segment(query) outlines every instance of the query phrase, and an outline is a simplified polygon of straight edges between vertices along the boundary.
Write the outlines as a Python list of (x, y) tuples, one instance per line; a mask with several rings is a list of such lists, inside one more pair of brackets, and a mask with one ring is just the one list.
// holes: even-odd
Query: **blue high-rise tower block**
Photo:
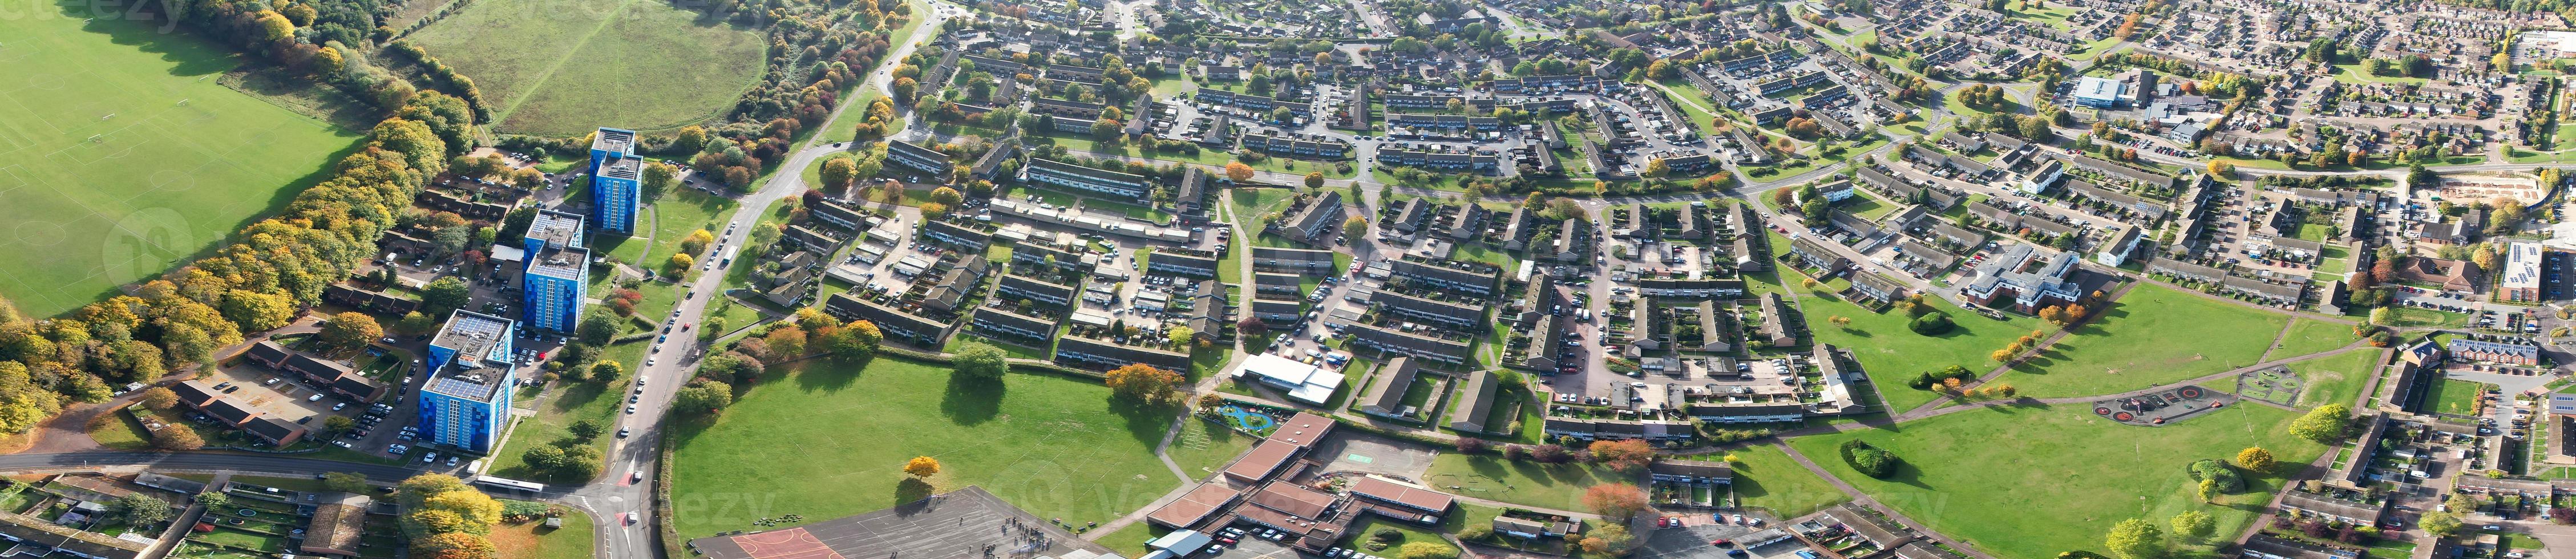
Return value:
[(591, 146), (590, 168), (593, 203), (589, 223), (599, 231), (631, 235), (635, 233), (636, 218), (641, 204), (641, 176), (646, 160), (633, 154), (637, 134), (629, 130), (600, 127)]

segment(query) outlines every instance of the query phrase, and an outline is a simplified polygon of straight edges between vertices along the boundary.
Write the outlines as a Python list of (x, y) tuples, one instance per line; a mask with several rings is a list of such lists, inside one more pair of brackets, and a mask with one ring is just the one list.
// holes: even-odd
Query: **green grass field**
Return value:
[(2288, 316), (2208, 298), (2154, 284), (2138, 286), (2065, 339), (2015, 367), (2000, 380), (2015, 385), (2022, 394), (2038, 397), (2057, 397), (2115, 393), (2194, 378), (2256, 363), (2285, 325)]
[(105, 297), (117, 286), (158, 275), (205, 250), (320, 179), (324, 167), (356, 143), (357, 135), (218, 84), (217, 77), (241, 64), (230, 49), (187, 34), (160, 33), (146, 22), (120, 17), (91, 17), (89, 3), (20, 1), (10, 7), (21, 15), (0, 22), (0, 77), (0, 149), (0, 197), (9, 201), (0, 211), (0, 243), (11, 248), (0, 252), (0, 293), (30, 316), (54, 316)]
[[(1872, 312), (1836, 297), (1802, 296), (1798, 304), (1815, 339), (1846, 350), (1859, 362), (1885, 400), (1890, 413), (1904, 412), (1936, 399), (1938, 394), (1908, 387), (1905, 382), (1923, 372), (1936, 372), (1954, 364), (1982, 374), (1997, 366), (1989, 357), (1990, 353), (2043, 326), (2034, 318), (2016, 317), (2009, 321), (1998, 321), (1976, 313), (1963, 310), (1938, 297), (1925, 298), (1939, 312), (1948, 314), (1956, 327), (1940, 336), (1922, 336), (1909, 329), (1911, 318), (1901, 311)], [(1837, 327), (1828, 320), (1834, 316), (1845, 316), (1853, 321), (1849, 327)], [(1786, 250), (1787, 242), (1781, 242), (1776, 250)]]
[(1445, 492), (1524, 505), (1574, 511), (1588, 510), (1580, 501), (1585, 488), (1604, 483), (1635, 483), (1632, 477), (1580, 463), (1551, 465), (1528, 462), (1510, 462), (1498, 456), (1443, 453), (1435, 458), (1432, 466), (1424, 476), (1425, 483)]
[(2466, 328), (2472, 318), (2469, 314), (2411, 307), (2390, 306), (2381, 308), (2385, 311), (2385, 320), (2375, 320), (2379, 325), (2402, 328), (2409, 327)]
[(1194, 418), (1184, 421), (1180, 432), (1166, 452), (1183, 470), (1194, 476), (1212, 475), (1231, 463), (1258, 442), (1259, 438), (1234, 431), (1207, 420)]
[(611, 257), (659, 273), (664, 262), (678, 249), (680, 241), (693, 231), (704, 228), (718, 235), (723, 234), (722, 221), (730, 218), (732, 212), (738, 205), (734, 200), (708, 194), (692, 189), (678, 189), (666, 193), (651, 205), (637, 218), (638, 230), (632, 238), (601, 238), (594, 241), (593, 252), (605, 252)]
[(1809, 470), (1793, 461), (1785, 452), (1773, 445), (1754, 445), (1731, 452), (1738, 460), (1734, 465), (1733, 491), (1742, 507), (1767, 509), (1780, 518), (1794, 518), (1836, 504), (1849, 501), (1849, 497)]
[[(2235, 534), (2263, 511), (2263, 497), (2278, 489), (2278, 476), (2248, 476), (2248, 488), (2214, 506), (2201, 503), (2185, 466), (2198, 459), (2230, 457), (2246, 446), (2264, 446), (2287, 465), (2315, 460), (2323, 448), (2287, 434), (2287, 425), (2297, 413), (2264, 406), (2235, 406), (2162, 427), (2133, 427), (2102, 419), (2077, 406), (2010, 406), (1962, 412), (1893, 427), (1794, 439), (1791, 445), (1835, 475), (1932, 529), (1978, 546), (1999, 557), (2048, 557), (2067, 550), (2100, 550), (2103, 533), (2113, 524), (2126, 518), (2147, 518), (2162, 526), (2174, 513), (2202, 509), (2219, 519), (2217, 534)], [(1872, 479), (1854, 472), (1837, 457), (1836, 445), (1851, 438), (1865, 440), (1901, 456), (1906, 464), (1889, 480)], [(2183, 546), (2184, 550), (2207, 551), (2205, 546)]]
[[(754, 529), (753, 520), (793, 513), (815, 521), (880, 509), (930, 493), (978, 485), (1043, 518), (1061, 518), (1072, 524), (1113, 519), (1143, 507), (1179, 483), (1152, 455), (1177, 410), (1112, 403), (1104, 386), (1057, 376), (1012, 374), (999, 383), (951, 383), (947, 368), (881, 357), (862, 367), (817, 362), (791, 375), (772, 374), (713, 422), (683, 421), (675, 425), (674, 501), (677, 530), (685, 537), (700, 537), (720, 531)], [(928, 455), (941, 461), (944, 470), (924, 484), (901, 473), (905, 460)]]
[(766, 46), (760, 32), (719, 24), (702, 24), (698, 13), (662, 3), (621, 0), (483, 0), (420, 31), (409, 39), (475, 80), (491, 104), (498, 130), (552, 136), (578, 136), (601, 126), (646, 130), (672, 129), (720, 115), (755, 82), (762, 70)]
[(2452, 379), (2444, 379), (2434, 384), (2424, 399), (2427, 408), (2423, 411), (2463, 415), (2474, 414), (2478, 397), (2488, 385), (2476, 382)]
[[(601, 359), (617, 361), (629, 371), (627, 378), (613, 383), (558, 383), (535, 405), (536, 417), (519, 420), (500, 451), (492, 454), (490, 471), (495, 475), (517, 479), (545, 479), (523, 461), (525, 453), (540, 446), (552, 444), (570, 435), (569, 426), (582, 419), (596, 419), (613, 429), (625, 426), (618, 413), (626, 395), (632, 388), (632, 371), (641, 365), (651, 344), (639, 342), (608, 346)], [(603, 436), (588, 443), (604, 448), (613, 436)], [(551, 480), (557, 482), (588, 481), (584, 480)]]
[(2331, 403), (2341, 403), (2358, 408), (2355, 402), (2385, 355), (2385, 351), (2374, 348), (2363, 348), (2350, 351), (2344, 354), (2291, 364), (2290, 369), (2302, 378), (2303, 388), (2295, 405), (2309, 407)]
[(2352, 334), (2354, 326), (2308, 319), (2294, 319), (2285, 334), (2280, 337), (2277, 347), (2272, 350), (2266, 359), (2279, 359), (2325, 352), (2344, 347), (2360, 340)]

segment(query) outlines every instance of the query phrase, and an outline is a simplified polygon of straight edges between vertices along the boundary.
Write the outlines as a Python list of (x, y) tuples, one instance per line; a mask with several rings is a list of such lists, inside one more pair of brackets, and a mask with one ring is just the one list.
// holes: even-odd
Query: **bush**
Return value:
[(1855, 439), (1841, 443), (1839, 450), (1844, 461), (1858, 472), (1871, 477), (1883, 479), (1895, 473), (1902, 464), (1902, 459), (1887, 451), (1860, 440)]
[(1933, 336), (1944, 334), (1952, 330), (1955, 326), (1949, 317), (1944, 313), (1933, 312), (1917, 318), (1910, 323), (1909, 328), (1918, 335)]
[(1975, 372), (1960, 366), (1952, 365), (1939, 372), (1922, 372), (1917, 377), (1908, 380), (1907, 385), (1911, 388), (1918, 390), (1929, 390), (1949, 379), (1958, 379), (1964, 382), (1973, 382), (1977, 376)]
[(2233, 468), (2215, 459), (2204, 459), (2192, 463), (2188, 468), (2189, 472), (2196, 481), (2216, 480), (2221, 491), (2227, 493), (2234, 493), (2243, 489), (2244, 483), (2241, 475)]

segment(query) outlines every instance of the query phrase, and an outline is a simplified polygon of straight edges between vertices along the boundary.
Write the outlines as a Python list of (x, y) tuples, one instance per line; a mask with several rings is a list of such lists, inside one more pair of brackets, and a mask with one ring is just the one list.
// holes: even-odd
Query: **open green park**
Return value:
[(573, 137), (603, 126), (645, 130), (673, 129), (715, 117), (731, 109), (736, 98), (755, 84), (763, 68), (766, 45), (759, 31), (703, 21), (701, 14), (666, 3), (619, 0), (480, 0), (414, 34), (408, 39), (473, 79), (491, 104), (496, 128), (504, 132)]
[[(820, 520), (880, 509), (936, 492), (978, 485), (1042, 518), (1060, 518), (1069, 523), (1106, 522), (1144, 507), (1181, 482), (1152, 455), (1178, 409), (1113, 403), (1108, 389), (1094, 382), (1053, 375), (1012, 373), (997, 382), (952, 381), (947, 367), (880, 356), (862, 366), (817, 361), (770, 373), (715, 419), (679, 419), (674, 425), (672, 491), (676, 529), (684, 537), (701, 537), (723, 531), (758, 529), (753, 520), (792, 514)], [(941, 472), (924, 482), (903, 474), (904, 462), (916, 456), (932, 456), (942, 464)]]
[[(1941, 334), (1925, 336), (1909, 329), (1913, 318), (1904, 310), (1871, 311), (1840, 297), (1801, 292), (1797, 303), (1816, 341), (1847, 351), (1870, 377), (1892, 413), (1913, 409), (1940, 397), (1931, 391), (1911, 389), (1905, 382), (1924, 372), (1938, 372), (1954, 364), (1982, 374), (1996, 367), (1989, 354), (2044, 326), (2035, 318), (2017, 317), (2001, 321), (1959, 308), (1938, 297), (1924, 298), (1931, 311), (1949, 316), (1955, 327)], [(1834, 326), (1829, 319), (1838, 315), (1852, 320), (1848, 326)]]
[[(2201, 502), (2186, 465), (2200, 459), (2228, 459), (2247, 446), (2264, 446), (2284, 464), (2301, 464), (2317, 459), (2324, 447), (2289, 435), (2287, 426), (2299, 413), (2260, 405), (2232, 406), (2161, 427), (2133, 427), (2097, 417), (2081, 406), (2019, 405), (1978, 408), (1891, 426), (1792, 439), (1789, 444), (1836, 476), (1933, 530), (1963, 541), (1997, 557), (2050, 557), (2067, 550), (2098, 549), (2104, 533), (2119, 520), (2145, 517), (2161, 527), (2169, 517), (2187, 510), (2205, 511), (2218, 519), (2218, 534), (2236, 534), (2261, 514), (2282, 480), (2279, 474), (2248, 475), (2246, 489), (2209, 504)], [(1856, 472), (1838, 458), (1837, 445), (1855, 439), (1889, 450), (1905, 462), (1889, 479), (1875, 479)], [(2207, 544), (2180, 545), (2186, 556), (2210, 550)]]
[(2266, 359), (2278, 359), (2327, 352), (2361, 341), (2353, 332), (2353, 325), (2297, 317), (2280, 338)]
[(2359, 409), (2365, 408), (2355, 402), (2388, 356), (2388, 351), (2376, 348), (2362, 347), (2337, 354), (2289, 364), (2288, 368), (2300, 378), (2302, 389), (2294, 403), (2299, 406), (2314, 406), (2332, 403), (2341, 403)]
[[(1740, 507), (1764, 509), (1781, 518), (1794, 518), (1852, 499), (1824, 479), (1795, 461), (1776, 445), (1753, 445), (1731, 452), (1734, 478), (1730, 488)], [(1701, 456), (1697, 459), (1714, 459), (1722, 457)]]
[(119, 285), (156, 276), (225, 239), (233, 231), (278, 208), (295, 193), (319, 181), (326, 166), (356, 145), (358, 134), (221, 85), (219, 77), (242, 63), (230, 49), (187, 34), (162, 33), (153, 22), (121, 17), (92, 17), (93, 4), (81, 2), (26, 2), (20, 17), (0, 18), (0, 76), (10, 76), (0, 94), (0, 186), (9, 203), (1, 208), (0, 251), (0, 294), (30, 316), (53, 316), (106, 297)]
[(2073, 330), (2072, 334), (2017, 364), (1999, 380), (2014, 385), (2022, 394), (2037, 397), (2062, 397), (2114, 393), (2180, 382), (2257, 363), (2287, 324), (2289, 316), (2151, 283), (2137, 286)]

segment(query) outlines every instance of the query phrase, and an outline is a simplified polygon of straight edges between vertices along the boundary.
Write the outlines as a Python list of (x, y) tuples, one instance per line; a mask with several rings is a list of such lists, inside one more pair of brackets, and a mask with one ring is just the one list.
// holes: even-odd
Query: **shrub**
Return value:
[(1952, 330), (1955, 326), (1949, 317), (1944, 313), (1935, 312), (1926, 314), (1913, 320), (1909, 325), (1910, 329), (1919, 335), (1932, 336), (1944, 334)]
[(1902, 463), (1902, 459), (1887, 451), (1860, 440), (1855, 439), (1843, 442), (1839, 448), (1841, 456), (1855, 471), (1874, 478), (1885, 478), (1895, 473)]
[(2242, 476), (2231, 467), (2220, 461), (2213, 459), (2203, 459), (2193, 463), (2187, 468), (2195, 481), (2216, 480), (2222, 492), (2233, 493), (2243, 489)]

